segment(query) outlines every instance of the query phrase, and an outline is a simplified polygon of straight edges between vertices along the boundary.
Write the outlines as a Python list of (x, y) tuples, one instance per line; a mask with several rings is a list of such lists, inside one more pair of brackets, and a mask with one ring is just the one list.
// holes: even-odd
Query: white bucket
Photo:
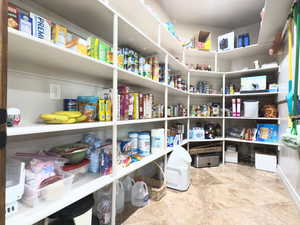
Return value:
[(258, 109), (259, 101), (244, 101), (244, 117), (258, 117)]

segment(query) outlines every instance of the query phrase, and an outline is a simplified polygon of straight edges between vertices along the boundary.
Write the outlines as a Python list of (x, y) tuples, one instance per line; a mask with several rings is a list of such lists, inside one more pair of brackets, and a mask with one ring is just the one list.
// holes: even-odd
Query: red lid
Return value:
[(89, 164), (90, 160), (86, 159), (84, 160), (80, 163), (76, 164), (67, 164), (63, 166), (63, 170), (66, 171), (68, 171), (80, 168)]

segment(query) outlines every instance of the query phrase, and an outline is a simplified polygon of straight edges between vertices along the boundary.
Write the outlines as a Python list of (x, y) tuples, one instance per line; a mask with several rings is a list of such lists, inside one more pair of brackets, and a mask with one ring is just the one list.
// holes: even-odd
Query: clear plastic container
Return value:
[(30, 186), (25, 184), (25, 189), (24, 194), (22, 198), (22, 202), (31, 207), (35, 207), (39, 205), (41, 201), (49, 201), (57, 199), (67, 192), (72, 188), (72, 184), (74, 179), (74, 175), (73, 174), (64, 172), (63, 175), (63, 179), (60, 180), (46, 186), (42, 188), (33, 188)]
[(75, 165), (65, 165), (63, 168), (64, 171), (68, 173), (70, 173), (74, 175), (74, 181), (76, 181), (80, 179), (80, 177), (88, 172), (89, 164), (89, 160), (85, 160), (79, 164)]

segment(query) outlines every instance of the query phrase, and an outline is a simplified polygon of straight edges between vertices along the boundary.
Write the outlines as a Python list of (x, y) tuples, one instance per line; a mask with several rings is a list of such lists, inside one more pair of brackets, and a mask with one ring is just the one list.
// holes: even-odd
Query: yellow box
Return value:
[(195, 38), (195, 43), (196, 41), (195, 45), (196, 45), (195, 47), (200, 50), (211, 50), (211, 33), (206, 31), (199, 31), (198, 35), (199, 36)]
[(65, 47), (66, 43), (67, 35), (67, 28), (63, 26), (56, 24), (54, 24), (52, 28), (52, 39), (55, 44), (60, 46)]
[(132, 93), (133, 97), (133, 119), (135, 120), (139, 119), (139, 93)]
[(86, 56), (88, 55), (87, 48), (87, 40), (84, 39), (79, 37), (79, 36), (73, 33), (69, 32), (67, 34), (67, 38), (65, 47), (70, 49), (71, 50), (79, 53)]
[(111, 121), (112, 119), (112, 101), (110, 100), (106, 100), (106, 105), (105, 103), (106, 108), (105, 113), (105, 117), (106, 121)]
[(105, 121), (106, 119), (106, 115), (105, 110), (106, 112), (105, 107), (106, 109), (105, 101), (104, 99), (100, 99), (99, 102), (99, 121)]

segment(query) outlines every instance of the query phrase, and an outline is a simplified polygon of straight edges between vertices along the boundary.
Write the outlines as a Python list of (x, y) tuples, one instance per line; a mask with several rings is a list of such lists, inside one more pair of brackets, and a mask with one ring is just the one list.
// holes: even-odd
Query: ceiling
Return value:
[(160, 4), (163, 9), (169, 16), (173, 23), (182, 23), (200, 25), (215, 27), (226, 28), (232, 29), (233, 28), (237, 28), (256, 23), (260, 22), (260, 12), (264, 5), (265, 0), (155, 0)]

